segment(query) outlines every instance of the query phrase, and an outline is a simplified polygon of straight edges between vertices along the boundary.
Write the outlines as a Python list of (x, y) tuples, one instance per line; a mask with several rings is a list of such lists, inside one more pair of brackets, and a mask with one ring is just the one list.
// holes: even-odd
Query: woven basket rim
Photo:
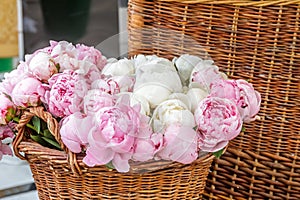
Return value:
[(157, 1), (166, 2), (173, 2), (191, 4), (195, 4), (199, 3), (206, 4), (225, 4), (239, 6), (255, 6), (262, 7), (266, 6), (277, 5), (281, 6), (293, 4), (300, 4), (300, 0), (288, 0), (290, 1), (282, 0), (159, 0)]
[[(41, 145), (35, 142), (30, 139), (26, 140), (28, 141), (23, 141), (19, 144), (19, 148), (20, 152), (24, 152), (26, 160), (31, 164), (30, 160), (39, 157), (48, 160), (52, 163), (57, 164), (69, 165), (68, 156), (69, 156), (65, 151), (61, 151), (56, 149), (52, 149)], [(159, 160), (156, 161), (152, 160), (144, 162), (135, 162), (130, 159), (130, 171), (125, 174), (137, 174), (154, 173), (157, 171), (166, 170), (172, 168), (180, 168), (184, 166), (196, 163), (206, 162), (215, 158), (215, 156), (211, 153), (202, 153), (198, 159), (189, 164), (183, 164), (175, 161)], [(92, 168), (100, 168), (109, 172), (120, 173), (115, 170), (110, 169), (104, 165), (97, 165), (93, 167), (89, 167), (83, 163), (83, 159), (85, 155), (84, 153), (79, 153), (81, 154), (76, 154), (76, 160), (83, 174)], [(148, 166), (148, 169), (144, 168)]]
[[(88, 166), (83, 163), (83, 158), (86, 154), (77, 154), (70, 151), (63, 143), (60, 137), (59, 129), (59, 125), (55, 118), (48, 112), (42, 107), (31, 107), (24, 112), (19, 123), (18, 128), (18, 134), (13, 143), (14, 151), (17, 156), (28, 161), (30, 164), (30, 159), (35, 157), (40, 156), (47, 159), (51, 162), (55, 163), (57, 158), (57, 163), (62, 163), (70, 167), (73, 173), (77, 175), (80, 175), (89, 168)], [(41, 145), (29, 138), (24, 135), (26, 127), (25, 124), (27, 124), (33, 116), (37, 116), (46, 122), (51, 133), (57, 140), (62, 148), (62, 151), (55, 149), (48, 148)], [(156, 170), (160, 170), (165, 168), (174, 167), (181, 167), (185, 165), (177, 162), (162, 160), (157, 161), (139, 162), (130, 161), (130, 167), (131, 173), (152, 172)], [(213, 153), (201, 152), (198, 159), (193, 162), (206, 162), (214, 158)], [(25, 153), (25, 156), (21, 155), (20, 152)], [(98, 165), (101, 167), (107, 167), (104, 165)]]

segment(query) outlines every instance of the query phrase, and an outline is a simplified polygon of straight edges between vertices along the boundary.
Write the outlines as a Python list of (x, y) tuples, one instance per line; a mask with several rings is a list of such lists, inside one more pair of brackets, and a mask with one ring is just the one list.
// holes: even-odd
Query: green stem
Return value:
[[(35, 128), (35, 127), (30, 124), (26, 124), (27, 127), (30, 128), (35, 131), (38, 132)], [(20, 118), (14, 117), (13, 120), (14, 121), (18, 123), (19, 123), (20, 120), (18, 119)]]

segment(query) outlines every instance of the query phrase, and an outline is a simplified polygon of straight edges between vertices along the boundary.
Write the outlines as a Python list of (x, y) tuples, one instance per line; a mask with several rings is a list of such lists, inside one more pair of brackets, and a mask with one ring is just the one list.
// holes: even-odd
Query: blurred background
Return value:
[[(121, 32), (126, 31), (126, 17), (127, 13), (126, 8), (128, 0), (38, 0), (0, 0), (0, 7), (0, 72), (8, 71), (11, 69), (11, 65), (15, 66), (17, 62), (11, 63), (10, 58), (18, 58), (17, 61), (24, 58), (24, 54), (32, 53), (38, 49), (49, 45), (49, 40), (66, 40), (73, 43), (83, 43), (90, 46), (96, 46), (103, 41)], [(104, 49), (103, 53), (109, 56), (119, 55), (120, 49), (126, 47), (125, 45), (120, 45), (121, 41), (116, 37), (110, 40), (108, 49)]]
[[(118, 21), (118, 0), (35, 0), (22, 0), (23, 8), (24, 44), (25, 52), (28, 53), (35, 51), (37, 49), (48, 45), (50, 40), (67, 40), (74, 43), (84, 43), (87, 45), (94, 46), (105, 39), (118, 33), (119, 32)], [(118, 41), (115, 41), (114, 46), (115, 50), (118, 50)]]
[[(104, 55), (108, 57), (119, 57), (120, 52), (126, 52), (127, 44), (126, 34), (117, 34), (126, 31), (127, 11), (127, 0), (0, 0), (0, 79), (2, 79), (5, 72), (9, 72), (16, 67), (19, 61), (24, 59), (24, 55), (32, 53), (38, 49), (49, 45), (49, 40), (67, 40), (74, 44), (81, 43), (91, 46), (96, 46), (103, 41), (107, 41), (101, 50)], [(0, 200), (33, 200), (38, 199), (33, 180), (29, 167), (26, 162), (10, 156), (5, 156), (0, 162)]]

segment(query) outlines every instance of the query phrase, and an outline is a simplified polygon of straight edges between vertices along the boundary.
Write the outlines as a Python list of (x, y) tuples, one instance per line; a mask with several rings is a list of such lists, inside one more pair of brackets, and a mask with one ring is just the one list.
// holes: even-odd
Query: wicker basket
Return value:
[[(261, 120), (246, 126), (246, 131), (233, 141), (222, 158), (215, 161), (208, 179), (206, 190), (204, 196), (209, 199), (300, 199), (300, 80), (300, 0), (294, 0), (165, 0), (130, 0), (128, 9), (129, 45), (129, 54), (134, 55), (139, 53), (148, 54), (155, 54), (166, 57), (171, 57), (186, 53), (199, 54), (204, 48), (219, 67), (232, 78), (242, 78), (250, 81), (262, 95), (262, 103), (260, 112)], [(181, 41), (186, 38), (192, 38), (197, 45), (190, 46)]]
[[(18, 134), (14, 141), (13, 145), (15, 153), (18, 157), (26, 159), (30, 165), (36, 185), (40, 199), (115, 199), (157, 199), (197, 199), (203, 193), (207, 176), (214, 156), (210, 154), (206, 154), (201, 157), (190, 165), (185, 165), (177, 163), (172, 163), (165, 165), (164, 161), (136, 163), (131, 163), (132, 171), (127, 173), (119, 173), (104, 166), (100, 166), (89, 168), (82, 161), (83, 156), (70, 153), (60, 140), (57, 121), (52, 117), (50, 113), (44, 111), (42, 107), (34, 107), (24, 113), (18, 125)], [(55, 150), (44, 147), (33, 141), (26, 139), (26, 124), (30, 121), (33, 116), (37, 116), (47, 122), (49, 129), (59, 142), (64, 151)], [(143, 168), (152, 171), (143, 173)], [(24, 157), (18, 152), (23, 152), (26, 156)]]

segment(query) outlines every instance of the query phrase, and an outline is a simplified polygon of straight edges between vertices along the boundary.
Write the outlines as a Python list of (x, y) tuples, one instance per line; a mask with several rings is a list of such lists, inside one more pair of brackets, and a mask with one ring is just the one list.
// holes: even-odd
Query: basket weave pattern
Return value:
[[(88, 167), (82, 162), (83, 155), (76, 155), (68, 151), (59, 138), (59, 128), (57, 123), (50, 113), (44, 111), (42, 107), (33, 107), (23, 114), (18, 126), (18, 134), (13, 144), (16, 155), (27, 160), (30, 165), (38, 191), (39, 198), (44, 200), (53, 199), (136, 199), (198, 199), (203, 192), (205, 187), (205, 183), (213, 158), (211, 154), (204, 155), (190, 165), (184, 165), (175, 162), (161, 169), (159, 169), (165, 161), (149, 162), (132, 165), (133, 168), (150, 169), (152, 172), (138, 173), (134, 172), (124, 173), (119, 173), (104, 166)], [(28, 139), (26, 139), (26, 125), (33, 116), (37, 116), (47, 122), (49, 130), (57, 139), (64, 151), (50, 149)], [(25, 158), (20, 155), (19, 152), (25, 152)]]
[[(142, 0), (130, 0), (128, 13), (129, 39), (129, 54), (134, 55), (139, 53), (148, 54), (155, 54), (169, 58), (187, 53), (203, 56), (203, 49), (207, 52), (219, 67), (231, 78), (240, 78), (249, 80), (262, 95), (262, 103), (260, 113), (261, 120), (245, 126), (246, 131), (233, 141), (222, 158), (216, 160), (208, 179), (205, 195), (208, 199), (300, 199), (300, 123), (300, 28), (300, 1), (268, 0), (261, 1), (257, 0), (218, 1), (208, 0), (154, 0), (150, 1)], [(186, 38), (191, 38), (197, 45), (183, 42)]]

